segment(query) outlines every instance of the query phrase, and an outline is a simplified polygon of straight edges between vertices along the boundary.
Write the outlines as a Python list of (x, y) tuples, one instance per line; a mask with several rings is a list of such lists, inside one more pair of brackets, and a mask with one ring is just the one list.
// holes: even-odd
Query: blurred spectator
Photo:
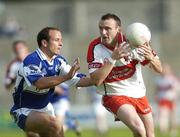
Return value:
[(15, 16), (8, 16), (5, 20), (1, 25), (0, 31), (0, 35), (6, 37), (12, 38), (16, 36), (19, 32), (21, 27), (20, 26), (20, 25)]
[(51, 100), (51, 102), (53, 106), (55, 113), (56, 116), (59, 121), (59, 124), (63, 123), (63, 127), (64, 131), (71, 130), (72, 130), (77, 134), (75, 135), (80, 136), (81, 134), (81, 128), (80, 128), (78, 123), (77, 120), (70, 115), (70, 108), (69, 91), (69, 86), (67, 84), (63, 83), (61, 83), (61, 84), (55, 87), (55, 92), (52, 97)]
[(17, 40), (19, 41), (14, 41), (14, 43), (12, 45), (13, 53), (15, 54), (15, 58), (11, 60), (9, 64), (7, 66), (5, 77), (5, 83), (4, 81), (5, 88), (9, 90), (12, 86), (13, 85), (14, 85), (16, 79), (16, 75), (17, 75), (20, 64), (27, 55), (28, 55), (29, 51), (27, 45), (25, 41)]
[(95, 122), (96, 132), (97, 136), (101, 136), (106, 135), (106, 134), (108, 130), (107, 116), (107, 111), (103, 106), (101, 102), (102, 100), (102, 95), (96, 93), (97, 88), (94, 86), (90, 86), (92, 87), (87, 87), (87, 89), (91, 95), (91, 99), (94, 115), (95, 113), (96, 119), (96, 124)]
[(19, 40), (24, 39), (22, 40), (27, 40), (28, 38), (28, 34), (26, 28), (24, 26), (20, 26), (20, 27), (17, 33), (14, 37), (14, 39)]
[(1, 20), (3, 16), (4, 16), (6, 8), (5, 2), (0, 1), (0, 18)]
[(177, 97), (178, 93), (177, 92), (179, 88), (179, 82), (177, 78), (173, 72), (171, 67), (169, 64), (165, 63), (163, 65), (163, 73), (157, 78), (156, 85), (157, 89), (156, 90), (156, 100), (158, 104), (158, 120), (159, 128), (161, 133), (164, 134), (171, 133), (169, 134), (173, 137), (177, 135), (176, 126), (176, 107)]
[(5, 11), (6, 13), (6, 6), (4, 2), (0, 1), (0, 35), (1, 33), (2, 29), (1, 31), (3, 24), (4, 18), (6, 14)]

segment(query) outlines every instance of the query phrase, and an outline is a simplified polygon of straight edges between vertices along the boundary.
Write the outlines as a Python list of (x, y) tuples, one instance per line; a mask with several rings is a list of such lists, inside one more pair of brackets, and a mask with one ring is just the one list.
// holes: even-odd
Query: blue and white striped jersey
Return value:
[[(71, 67), (62, 56), (58, 55), (53, 57), (53, 61), (49, 62), (43, 52), (39, 49), (27, 56), (21, 64), (18, 73), (17, 80), (16, 78), (15, 90), (13, 94), (14, 104), (12, 108), (12, 110), (17, 110), (15, 109), (23, 108), (40, 109), (44, 107), (49, 103), (51, 98), (54, 91), (54, 88), (50, 88), (44, 89), (41, 90), (36, 88), (34, 85), (35, 82), (42, 77), (64, 75), (68, 73)], [(68, 86), (75, 85), (76, 85), (79, 80), (80, 80), (81, 76), (78, 72), (72, 79), (65, 82)]]

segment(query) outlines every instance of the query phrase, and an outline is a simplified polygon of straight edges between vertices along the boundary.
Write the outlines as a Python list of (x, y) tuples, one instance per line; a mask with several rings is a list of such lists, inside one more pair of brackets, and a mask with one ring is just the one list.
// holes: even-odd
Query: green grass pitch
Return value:
[[(114, 129), (110, 129), (106, 135), (103, 135), (103, 137), (133, 137), (132, 134), (129, 129), (125, 128), (112, 128)], [(10, 129), (0, 130), (0, 137), (25, 137), (24, 133), (20, 130), (17, 128), (13, 129)], [(96, 135), (94, 130), (90, 129), (84, 129), (82, 132), (82, 136), (80, 137), (102, 137), (97, 135)], [(68, 131), (65, 133), (65, 137), (77, 137), (75, 133), (72, 131)], [(156, 131), (156, 137), (169, 137), (169, 135), (167, 135), (161, 136), (157, 130)], [(180, 137), (180, 133), (179, 132), (177, 137)]]

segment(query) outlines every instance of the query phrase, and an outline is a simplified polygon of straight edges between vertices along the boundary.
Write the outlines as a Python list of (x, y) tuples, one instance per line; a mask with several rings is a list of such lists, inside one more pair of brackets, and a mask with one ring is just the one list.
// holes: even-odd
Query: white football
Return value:
[(130, 44), (131, 45), (135, 47), (137, 47), (144, 44), (145, 42), (149, 42), (151, 38), (151, 33), (148, 27), (145, 25), (141, 23), (136, 22), (131, 24), (127, 27), (127, 28), (125, 32), (127, 34), (125, 34), (127, 39)]

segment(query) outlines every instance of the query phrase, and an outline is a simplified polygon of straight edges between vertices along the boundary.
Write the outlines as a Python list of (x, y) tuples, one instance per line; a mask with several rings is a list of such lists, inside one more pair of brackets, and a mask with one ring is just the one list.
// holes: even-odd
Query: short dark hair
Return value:
[(22, 43), (23, 45), (27, 45), (27, 43), (23, 40), (17, 40), (13, 42), (12, 45), (13, 51), (16, 52), (16, 48), (17, 44)]
[(116, 15), (111, 13), (108, 13), (104, 15), (101, 17), (101, 20), (114, 19), (119, 27), (120, 25), (121, 27), (121, 22), (120, 18)]
[(53, 27), (47, 27), (43, 28), (38, 34), (37, 37), (37, 42), (39, 47), (41, 47), (41, 41), (44, 40), (49, 41), (50, 38), (49, 33), (50, 30), (54, 30), (61, 31), (57, 28)]

